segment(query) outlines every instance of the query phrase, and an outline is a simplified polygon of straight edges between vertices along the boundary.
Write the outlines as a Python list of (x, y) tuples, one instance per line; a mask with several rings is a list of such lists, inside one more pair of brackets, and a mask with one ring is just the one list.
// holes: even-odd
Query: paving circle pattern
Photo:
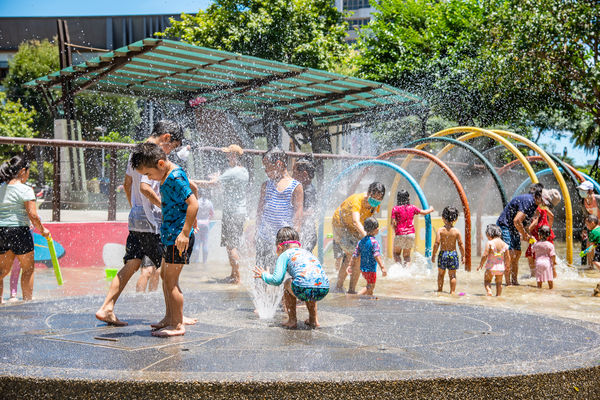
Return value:
[[(164, 306), (160, 295), (127, 295), (120, 299), (116, 310), (120, 318), (131, 323), (126, 327), (110, 327), (94, 319), (94, 312), (102, 300), (96, 296), (4, 306), (0, 309), (0, 375), (39, 378), (166, 381), (173, 379), (184, 381), (282, 381), (307, 380), (340, 381), (473, 377), (484, 378), (545, 373), (597, 366), (600, 358), (600, 326), (591, 323), (482, 307), (399, 299), (366, 300), (332, 295), (318, 305), (322, 327), (312, 331), (301, 323), (296, 331), (279, 327), (285, 316), (280, 312), (273, 321), (258, 320), (248, 296), (239, 290), (185, 293), (185, 313), (199, 319), (197, 324), (189, 327), (184, 337), (161, 339), (150, 336), (149, 324), (160, 318)], [(299, 320), (306, 318), (306, 310), (299, 307)]]

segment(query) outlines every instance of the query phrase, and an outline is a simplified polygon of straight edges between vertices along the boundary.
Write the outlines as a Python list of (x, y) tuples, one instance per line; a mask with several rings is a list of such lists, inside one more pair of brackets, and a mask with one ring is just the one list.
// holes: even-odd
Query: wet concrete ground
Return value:
[[(234, 286), (217, 281), (229, 273), (224, 263), (186, 266), (180, 280), (185, 294), (185, 314), (200, 319), (197, 325), (189, 327), (185, 337), (161, 339), (150, 336), (149, 324), (161, 319), (164, 307), (161, 293), (134, 293), (136, 275), (117, 304), (117, 316), (130, 322), (128, 328), (109, 327), (93, 318), (108, 288), (102, 267), (62, 270), (66, 285), (57, 289), (51, 270), (37, 270), (33, 303), (11, 303), (0, 306), (0, 392), (20, 393), (35, 388), (37, 395), (49, 395), (60, 388), (71, 397), (98, 398), (96, 386), (138, 383), (130, 398), (154, 398), (148, 394), (161, 392), (154, 384), (167, 385), (166, 390), (177, 394), (180, 389), (194, 397), (227, 398), (229, 394), (243, 392), (238, 398), (280, 398), (298, 392), (298, 399), (318, 395), (324, 398), (368, 398), (383, 393), (426, 399), (439, 391), (439, 398), (478, 398), (491, 390), (495, 398), (591, 398), (599, 376), (600, 344), (600, 319), (596, 312), (599, 299), (589, 296), (596, 282), (596, 273), (560, 270), (554, 291), (536, 289), (534, 280), (521, 278), (522, 286), (505, 288), (503, 298), (486, 298), (482, 283), (483, 273), (459, 271), (457, 295), (442, 294), (435, 293), (436, 271), (421, 265), (407, 271), (392, 265), (389, 278), (379, 278), (376, 289), (379, 301), (332, 293), (319, 306), (321, 329), (309, 330), (301, 323), (295, 332), (278, 327), (285, 317), (280, 311), (273, 321), (258, 320), (244, 285)], [(293, 386), (309, 381), (312, 389)], [(326, 266), (333, 283), (332, 262)], [(300, 308), (300, 321), (307, 313)], [(248, 393), (248, 384), (256, 390)], [(196, 385), (205, 385), (202, 392)]]

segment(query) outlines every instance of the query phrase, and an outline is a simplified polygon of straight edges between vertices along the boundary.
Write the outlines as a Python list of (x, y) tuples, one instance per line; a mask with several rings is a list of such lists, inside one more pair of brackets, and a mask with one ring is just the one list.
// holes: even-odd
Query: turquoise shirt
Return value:
[(25, 202), (35, 200), (35, 196), (32, 188), (22, 183), (12, 184), (5, 184), (0, 184), (0, 227), (12, 227), (29, 226), (30, 222), (29, 217), (25, 209)]
[(312, 253), (302, 248), (292, 248), (287, 250), (278, 257), (275, 269), (272, 275), (265, 272), (262, 275), (262, 279), (268, 284), (277, 286), (283, 282), (286, 271), (291, 275), (293, 284), (298, 287), (309, 288), (329, 288), (329, 281), (320, 263)]

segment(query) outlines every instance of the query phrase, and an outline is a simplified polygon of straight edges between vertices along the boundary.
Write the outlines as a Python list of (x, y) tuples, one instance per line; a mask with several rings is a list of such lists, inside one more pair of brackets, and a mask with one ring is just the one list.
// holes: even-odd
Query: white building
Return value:
[(335, 0), (335, 6), (340, 12), (349, 11), (354, 14), (346, 19), (349, 25), (348, 36), (347, 40), (352, 41), (356, 40), (358, 29), (365, 25), (367, 25), (371, 19), (371, 15), (376, 10), (369, 3), (377, 0)]

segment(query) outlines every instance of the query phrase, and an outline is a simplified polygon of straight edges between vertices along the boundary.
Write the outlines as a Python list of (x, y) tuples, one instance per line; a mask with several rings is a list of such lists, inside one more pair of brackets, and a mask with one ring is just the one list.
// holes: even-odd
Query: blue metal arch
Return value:
[[(531, 182), (530, 178), (526, 178), (515, 191), (513, 197), (517, 195), (523, 191)], [(597, 193), (600, 193), (600, 184), (588, 175), (584, 173), (580, 172), (586, 179), (592, 183)], [(536, 176), (540, 177), (546, 175), (553, 174), (551, 169), (550, 168), (537, 171)], [(563, 168), (559, 167), (560, 172), (564, 172)]]
[[(345, 176), (358, 169), (367, 166), (382, 166), (394, 170), (405, 178), (416, 192), (421, 204), (422, 209), (428, 209), (429, 205), (427, 200), (423, 191), (417, 182), (406, 170), (395, 164), (387, 161), (379, 160), (366, 160), (357, 163), (347, 168), (329, 182), (327, 191), (324, 195), (321, 203), (318, 236), (318, 256), (322, 263), (324, 254), (324, 228), (325, 206), (338, 182)], [(425, 244), (425, 257), (430, 257), (432, 248), (432, 230), (431, 217), (425, 214), (426, 231)]]

